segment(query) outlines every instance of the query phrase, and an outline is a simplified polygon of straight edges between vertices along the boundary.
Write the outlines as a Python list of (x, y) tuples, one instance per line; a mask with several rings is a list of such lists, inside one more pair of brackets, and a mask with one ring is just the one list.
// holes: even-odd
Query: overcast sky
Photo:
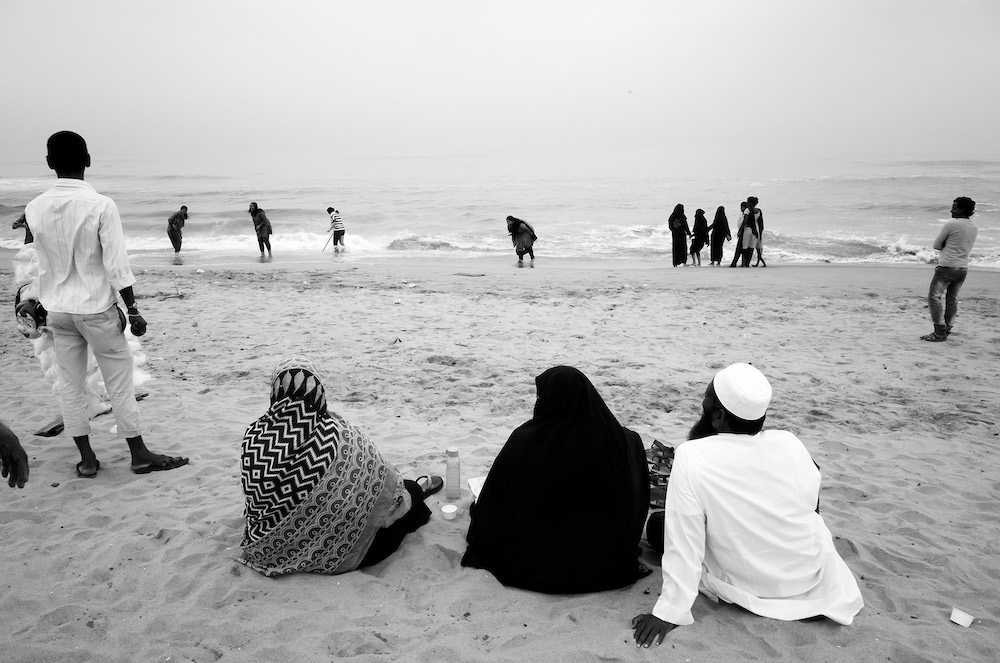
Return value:
[(582, 147), (644, 147), (733, 158), (768, 152), (825, 152), (865, 156), (990, 157), (1000, 156), (1000, 3), (996, 0), (764, 0), (627, 2), (474, 0), (194, 2), (2, 0), (0, 10), (0, 159), (36, 159), (50, 133), (64, 128), (77, 131), (112, 156), (196, 153), (383, 151), (414, 153), (543, 150)]

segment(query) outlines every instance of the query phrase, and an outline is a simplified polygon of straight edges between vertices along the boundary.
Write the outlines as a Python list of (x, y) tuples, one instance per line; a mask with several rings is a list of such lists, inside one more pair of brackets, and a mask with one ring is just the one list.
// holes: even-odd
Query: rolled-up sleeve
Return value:
[(697, 596), (705, 552), (706, 523), (704, 511), (691, 488), (690, 479), (691, 467), (682, 446), (678, 450), (669, 481), (665, 505), (665, 547), (662, 559), (662, 570), (663, 582), (660, 596), (652, 612), (657, 618), (676, 625), (687, 625), (694, 623), (691, 608)]
[(116, 204), (109, 200), (107, 206), (100, 215), (99, 234), (103, 255), (103, 262), (106, 275), (109, 282), (116, 291), (120, 290), (134, 284), (136, 280), (130, 268), (122, 224)]

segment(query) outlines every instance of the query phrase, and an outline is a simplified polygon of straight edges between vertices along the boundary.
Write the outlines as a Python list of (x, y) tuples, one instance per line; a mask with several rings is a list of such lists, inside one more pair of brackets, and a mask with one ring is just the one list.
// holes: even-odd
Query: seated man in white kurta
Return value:
[(701, 420), (692, 428), (688, 441), (677, 448), (666, 495), (661, 593), (651, 613), (637, 616), (631, 621), (637, 646), (659, 645), (673, 627), (693, 624), (691, 609), (699, 590), (709, 598), (737, 604), (761, 616), (792, 621), (823, 615), (846, 626), (864, 605), (854, 576), (835, 550), (832, 537), (817, 510), (821, 474), (803, 444), (789, 431), (761, 431), (772, 391), (763, 373), (748, 364), (734, 364), (720, 371), (706, 390)]

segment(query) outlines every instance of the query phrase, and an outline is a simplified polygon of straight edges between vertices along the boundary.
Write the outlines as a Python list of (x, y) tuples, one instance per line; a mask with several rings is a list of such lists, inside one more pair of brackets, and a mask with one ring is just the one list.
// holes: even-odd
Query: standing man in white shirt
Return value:
[(718, 372), (706, 391), (701, 419), (692, 429), (688, 440), (677, 448), (667, 489), (664, 519), (663, 586), (652, 613), (635, 616), (632, 621), (637, 647), (659, 645), (667, 633), (678, 626), (693, 624), (691, 609), (699, 591), (712, 599), (737, 604), (756, 614), (780, 620), (799, 620), (822, 615), (847, 626), (864, 605), (856, 580), (835, 549), (831, 535), (818, 512), (820, 473), (803, 444), (791, 432), (762, 430), (772, 391), (769, 382), (756, 367), (737, 363)]
[(138, 474), (174, 469), (187, 464), (188, 458), (167, 456), (149, 451), (143, 441), (133, 383), (133, 358), (124, 334), (126, 317), (117, 304), (118, 294), (125, 304), (133, 335), (143, 336), (147, 325), (136, 306), (132, 285), (136, 282), (129, 266), (121, 220), (115, 202), (84, 182), (84, 171), (92, 163), (84, 139), (74, 132), (62, 131), (52, 135), (47, 142), (47, 162), (58, 178), (55, 185), (26, 205), (25, 216), (34, 238), (39, 262), (39, 300), (48, 313), (47, 325), (53, 332), (55, 359), (66, 381), (60, 392), (65, 430), (74, 440), (82, 458), (75, 468), (79, 477), (94, 478), (101, 466), (89, 442), (90, 427), (85, 386), (88, 345), (94, 353), (110, 398), (119, 433), (125, 437), (131, 452), (131, 470)]
[(928, 301), (934, 332), (920, 337), (923, 341), (944, 342), (951, 333), (958, 306), (958, 294), (967, 276), (971, 252), (978, 233), (978, 226), (970, 219), (975, 210), (975, 202), (966, 196), (954, 199), (951, 211), (952, 219), (946, 222), (933, 244), (933, 248), (940, 251), (940, 257), (929, 288)]

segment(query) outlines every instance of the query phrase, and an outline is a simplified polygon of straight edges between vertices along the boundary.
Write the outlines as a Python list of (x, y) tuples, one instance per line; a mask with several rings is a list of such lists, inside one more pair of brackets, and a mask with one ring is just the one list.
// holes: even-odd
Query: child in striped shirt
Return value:
[(337, 210), (332, 207), (328, 207), (327, 211), (330, 216), (331, 221), (331, 225), (330, 229), (333, 233), (333, 242), (335, 254), (342, 249), (346, 252), (346, 247), (344, 243), (345, 226)]

